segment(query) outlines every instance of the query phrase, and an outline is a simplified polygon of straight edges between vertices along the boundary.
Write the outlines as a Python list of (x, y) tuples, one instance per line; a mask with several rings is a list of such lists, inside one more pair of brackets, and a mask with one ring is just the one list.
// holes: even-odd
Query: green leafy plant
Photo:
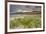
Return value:
[(27, 16), (29, 15), (25, 16), (22, 16), (25, 18), (14, 18), (13, 16), (14, 20), (10, 20), (10, 28), (40, 28), (41, 26), (41, 17), (39, 15), (33, 16), (35, 15), (31, 16)]

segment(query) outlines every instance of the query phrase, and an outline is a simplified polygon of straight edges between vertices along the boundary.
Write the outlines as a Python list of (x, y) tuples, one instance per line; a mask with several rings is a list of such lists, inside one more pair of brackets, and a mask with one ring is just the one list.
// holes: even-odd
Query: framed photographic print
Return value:
[[(45, 6), (44, 6), (44, 3), (41, 2), (41, 3), (38, 3), (38, 2), (9, 2), (7, 3), (7, 8), (6, 9), (7, 9), (7, 13), (5, 12), (7, 18), (5, 19), (6, 27), (5, 27), (6, 28), (6, 32), (12, 32), (12, 33), (22, 33), (22, 32), (40, 32), (40, 31), (44, 31), (44, 26), (45, 24), (44, 23), (45, 20), (44, 21), (45, 11), (44, 11), (44, 8)], [(6, 20), (7, 19), (7, 20)]]

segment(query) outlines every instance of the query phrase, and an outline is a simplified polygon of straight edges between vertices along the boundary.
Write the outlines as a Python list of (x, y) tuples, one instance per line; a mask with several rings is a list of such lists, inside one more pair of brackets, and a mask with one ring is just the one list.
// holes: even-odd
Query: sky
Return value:
[[(10, 16), (14, 16), (19, 14), (14, 14), (17, 12), (28, 12), (37, 11), (41, 11), (41, 6), (37, 6), (27, 5), (12, 5), (11, 3), (10, 8)], [(22, 15), (21, 13), (20, 15)]]
[(11, 13), (22, 12), (27, 11), (27, 12), (31, 11), (29, 12), (36, 11), (40, 11), (41, 10), (41, 6), (37, 6), (36, 8), (36, 6), (26, 5), (10, 5), (10, 11)]

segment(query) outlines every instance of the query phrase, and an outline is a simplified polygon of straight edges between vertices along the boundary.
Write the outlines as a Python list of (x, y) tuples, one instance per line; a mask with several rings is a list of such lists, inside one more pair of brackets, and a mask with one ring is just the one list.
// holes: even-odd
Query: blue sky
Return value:
[[(40, 11), (40, 7), (40, 6), (36, 8), (35, 6), (27, 5), (10, 5), (10, 12), (16, 12), (24, 10), (29, 11), (31, 11), (36, 10), (36, 9)], [(39, 9), (38, 9), (38, 8), (39, 8)]]

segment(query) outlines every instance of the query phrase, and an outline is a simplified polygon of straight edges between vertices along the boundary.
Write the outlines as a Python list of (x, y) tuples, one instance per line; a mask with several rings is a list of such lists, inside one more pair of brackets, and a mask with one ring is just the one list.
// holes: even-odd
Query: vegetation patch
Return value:
[(19, 15), (17, 19), (16, 17), (14, 18), (15, 17), (11, 17), (15, 19), (11, 20), (10, 21), (10, 27), (11, 29), (18, 28), (18, 29), (21, 28), (19, 29), (24, 28), (22, 29), (27, 28), (40, 28), (41, 26), (41, 19), (40, 15), (29, 15), (31, 16), (26, 15), (28, 16), (23, 16), (25, 18), (21, 18), (22, 16), (20, 18)]

